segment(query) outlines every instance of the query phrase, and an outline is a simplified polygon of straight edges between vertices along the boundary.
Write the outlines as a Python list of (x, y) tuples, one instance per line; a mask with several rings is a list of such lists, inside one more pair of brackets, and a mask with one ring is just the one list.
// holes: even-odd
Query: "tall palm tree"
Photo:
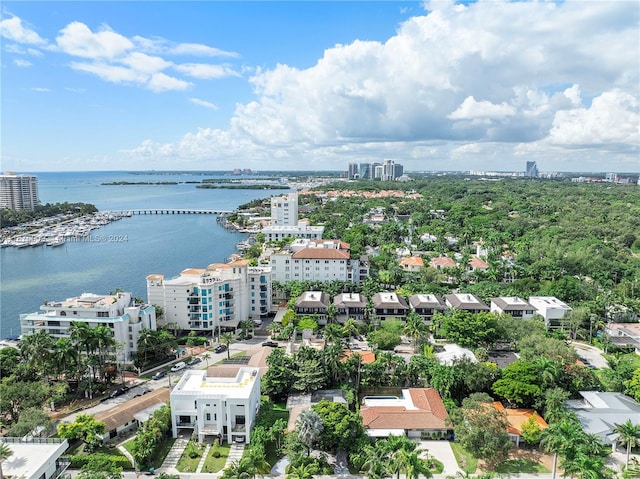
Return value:
[(31, 334), (25, 335), (21, 345), (21, 353), (29, 365), (30, 365), (36, 368), (40, 374), (48, 377), (48, 365), (51, 355), (51, 351), (53, 347), (53, 340), (46, 330), (39, 330)]
[(554, 453), (552, 479), (556, 479), (557, 469), (558, 455), (564, 455), (577, 443), (580, 433), (582, 432), (580, 424), (573, 421), (563, 420), (563, 421), (550, 424), (548, 428), (543, 431), (540, 446), (545, 453)]
[(626, 466), (630, 465), (629, 464), (631, 448), (640, 445), (640, 424), (633, 424), (631, 420), (627, 419), (625, 423), (620, 424), (614, 423), (615, 427), (612, 432), (619, 434), (618, 443), (626, 447)]
[(52, 356), (55, 368), (59, 377), (69, 372), (77, 360), (77, 352), (75, 346), (70, 338), (59, 338), (54, 345)]
[(359, 331), (358, 324), (354, 318), (349, 317), (345, 322), (342, 329), (343, 335), (350, 339), (353, 337), (357, 336)]
[(107, 355), (109, 352), (114, 350), (116, 343), (112, 330), (108, 327), (103, 325), (99, 325), (93, 329), (93, 339), (98, 353), (100, 373), (103, 374), (106, 363)]
[(240, 459), (239, 461), (235, 461), (223, 471), (222, 479), (253, 479), (259, 473), (257, 469), (251, 460), (251, 459), (245, 456)]
[(417, 350), (420, 339), (426, 335), (427, 331), (427, 327), (422, 317), (415, 311), (411, 310), (407, 315), (405, 324), (403, 329), (403, 333), (408, 336), (412, 339), (414, 351), (418, 351)]
[(338, 310), (335, 304), (331, 301), (328, 305), (326, 309), (327, 320), (327, 324), (334, 324), (338, 315)]
[(233, 336), (232, 334), (227, 332), (228, 333), (223, 333), (220, 337), (220, 343), (225, 345), (227, 349), (227, 359), (230, 359), (230, 345), (233, 341)]
[(307, 455), (309, 457), (312, 446), (318, 439), (324, 427), (320, 416), (314, 410), (304, 410), (299, 416), (296, 422), (296, 431), (297, 429), (299, 439), (307, 446)]
[(4, 477), (2, 469), (2, 463), (13, 454), (13, 452), (11, 448), (5, 443), (4, 442), (0, 442), (0, 479), (3, 479)]

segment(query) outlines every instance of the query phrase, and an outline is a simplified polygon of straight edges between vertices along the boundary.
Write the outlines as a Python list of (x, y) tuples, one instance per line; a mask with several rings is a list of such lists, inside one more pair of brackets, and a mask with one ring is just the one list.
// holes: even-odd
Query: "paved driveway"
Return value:
[(459, 471), (463, 472), (459, 468), (449, 442), (444, 440), (423, 440), (419, 442), (419, 448), (423, 450), (428, 450), (430, 455), (437, 459), (438, 461), (442, 462), (444, 466), (443, 475), (454, 475)]
[(586, 344), (577, 342), (573, 342), (572, 345), (576, 351), (579, 357), (585, 359), (592, 365), (597, 368), (609, 368), (608, 361), (601, 355), (603, 354), (601, 350), (593, 346)]

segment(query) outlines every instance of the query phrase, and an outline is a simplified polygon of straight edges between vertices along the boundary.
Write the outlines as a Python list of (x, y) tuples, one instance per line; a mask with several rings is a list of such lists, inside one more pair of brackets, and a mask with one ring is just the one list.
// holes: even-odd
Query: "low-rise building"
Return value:
[(359, 321), (364, 320), (364, 316), (367, 303), (367, 299), (362, 293), (340, 293), (334, 297), (333, 303), (336, 307), (338, 311), (337, 321), (340, 323), (344, 323), (349, 317)]
[(533, 417), (541, 431), (548, 428), (548, 424), (546, 422), (534, 409), (522, 408), (504, 408), (502, 403), (495, 401), (492, 406), (499, 411), (504, 413), (508, 422), (507, 431), (512, 441), (515, 443), (516, 447), (519, 447), (522, 436), (522, 430), (525, 423), (526, 423)]
[(431, 322), (435, 313), (445, 311), (447, 307), (443, 300), (432, 294), (416, 294), (409, 297), (409, 303), (412, 309), (424, 319), (427, 324)]
[(445, 295), (445, 302), (448, 307), (454, 309), (467, 311), (472, 313), (489, 312), (490, 308), (476, 296), (468, 293), (454, 293)]
[(28, 335), (40, 330), (44, 330), (55, 339), (70, 337), (72, 324), (77, 323), (85, 323), (92, 327), (105, 326), (110, 329), (117, 344), (121, 346), (115, 349), (116, 360), (124, 362), (132, 361), (132, 355), (138, 351), (138, 339), (140, 332), (144, 329), (156, 330), (156, 315), (154, 306), (150, 304), (139, 304), (135, 302), (130, 292), (118, 292), (111, 295), (100, 295), (92, 293), (84, 293), (77, 297), (67, 299), (63, 301), (50, 301), (40, 307), (41, 312), (37, 312), (19, 315), (22, 335)]
[(375, 294), (371, 299), (375, 309), (375, 314), (380, 320), (393, 319), (405, 319), (409, 308), (405, 299), (397, 294), (392, 292), (380, 292)]
[(569, 411), (574, 412), (582, 425), (585, 433), (590, 434), (596, 434), (607, 445), (611, 444), (614, 452), (617, 446), (619, 435), (613, 431), (615, 424), (622, 424), (629, 420), (636, 427), (640, 426), (640, 405), (632, 398), (617, 392), (580, 391), (581, 399), (566, 401)]
[(557, 329), (562, 328), (562, 322), (567, 312), (572, 311), (572, 308), (560, 300), (554, 297), (533, 296), (529, 298), (529, 303), (536, 309), (536, 313), (542, 316), (544, 319), (547, 329)]
[(321, 291), (308, 291), (302, 293), (296, 300), (295, 308), (296, 314), (303, 316), (309, 316), (313, 315), (316, 316), (319, 324), (326, 324), (327, 318), (327, 308), (330, 302), (329, 294)]
[(410, 256), (408, 257), (404, 257), (400, 259), (399, 265), (402, 270), (410, 272), (418, 272), (424, 267), (424, 263), (422, 258), (418, 256)]
[(640, 354), (640, 323), (608, 323), (605, 329), (605, 333), (607, 334), (614, 345), (624, 347), (631, 347), (635, 349), (636, 354)]
[(163, 307), (165, 323), (176, 323), (180, 329), (214, 333), (229, 321), (239, 321), (264, 317), (270, 313), (272, 290), (271, 267), (251, 267), (248, 260), (235, 260), (225, 264), (212, 264), (203, 269), (192, 268), (183, 270), (177, 278), (165, 279), (163, 274), (153, 274), (146, 277), (148, 301)]
[(188, 370), (170, 393), (171, 413), (173, 437), (178, 437), (179, 431), (183, 430), (198, 437), (199, 442), (203, 442), (207, 436), (222, 439), (227, 442), (249, 443), (251, 433), (260, 404), (260, 370), (255, 367), (219, 367), (206, 370)]
[(270, 225), (263, 227), (261, 231), (265, 236), (265, 241), (279, 241), (283, 239), (294, 237), (294, 238), (321, 239), (324, 231), (324, 226), (311, 226), (307, 221), (301, 221), (296, 225)]
[(402, 390), (402, 396), (365, 397), (360, 412), (363, 424), (369, 436), (374, 437), (387, 437), (391, 435), (405, 435), (411, 438), (420, 439), (445, 438), (449, 436), (452, 428), (448, 420), (448, 414), (438, 392), (432, 388), (411, 388)]
[(69, 445), (66, 439), (52, 438), (35, 438), (27, 439), (23, 438), (3, 437), (0, 442), (5, 444), (13, 453), (2, 462), (3, 477), (26, 479), (54, 479), (62, 476), (70, 464), (69, 460), (62, 457)]
[(430, 266), (438, 270), (446, 268), (456, 268), (457, 264), (454, 259), (446, 256), (432, 258), (429, 263)]
[(510, 314), (513, 318), (524, 319), (530, 319), (534, 317), (536, 313), (536, 309), (528, 302), (518, 297), (500, 297), (496, 298), (492, 298), (491, 301), (490, 311), (499, 314)]
[(102, 438), (106, 442), (117, 441), (119, 437), (137, 429), (139, 425), (147, 421), (153, 412), (165, 405), (169, 402), (169, 388), (160, 388), (138, 397), (133, 398), (106, 410), (97, 412), (94, 416), (96, 421), (100, 421), (105, 423), (105, 433)]

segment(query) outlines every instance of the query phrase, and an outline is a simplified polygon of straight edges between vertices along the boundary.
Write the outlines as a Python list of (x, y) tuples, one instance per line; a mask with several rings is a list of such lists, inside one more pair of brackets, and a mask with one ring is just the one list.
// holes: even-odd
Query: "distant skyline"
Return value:
[(346, 170), (349, 163), (397, 161), (408, 171), (524, 171), (526, 161), (536, 161), (540, 171), (640, 172), (640, 3), (633, 1), (506, 2), (494, 0), (475, 3), (393, 1), (313, 2), (234, 1), (32, 2), (6, 1), (2, 3), (1, 169), (14, 171), (197, 170)]

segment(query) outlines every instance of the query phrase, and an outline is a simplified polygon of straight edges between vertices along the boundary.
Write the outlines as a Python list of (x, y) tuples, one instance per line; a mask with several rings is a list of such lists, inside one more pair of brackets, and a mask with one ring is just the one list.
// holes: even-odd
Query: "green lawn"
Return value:
[(459, 467), (466, 473), (475, 473), (477, 466), (478, 460), (461, 446), (460, 444), (455, 442), (451, 442), (450, 444), (454, 454)]
[[(165, 438), (159, 445), (154, 452), (150, 459), (151, 466), (157, 469), (161, 467), (167, 455), (175, 442), (175, 438)], [(130, 453), (133, 454), (132, 450), (133, 442), (133, 438), (123, 444), (124, 448)]]
[[(229, 452), (231, 445), (223, 445), (221, 446), (212, 446), (209, 451), (202, 470), (203, 473), (215, 473), (220, 471), (224, 468)], [(219, 452), (219, 457), (214, 457), (215, 451)]]
[(190, 441), (184, 451), (175, 468), (180, 472), (196, 472), (198, 466), (201, 458), (204, 451), (205, 446), (198, 443), (194, 441)]
[(495, 472), (500, 473), (548, 473), (552, 472), (542, 465), (532, 460), (526, 459), (511, 459), (498, 464), (495, 469)]

